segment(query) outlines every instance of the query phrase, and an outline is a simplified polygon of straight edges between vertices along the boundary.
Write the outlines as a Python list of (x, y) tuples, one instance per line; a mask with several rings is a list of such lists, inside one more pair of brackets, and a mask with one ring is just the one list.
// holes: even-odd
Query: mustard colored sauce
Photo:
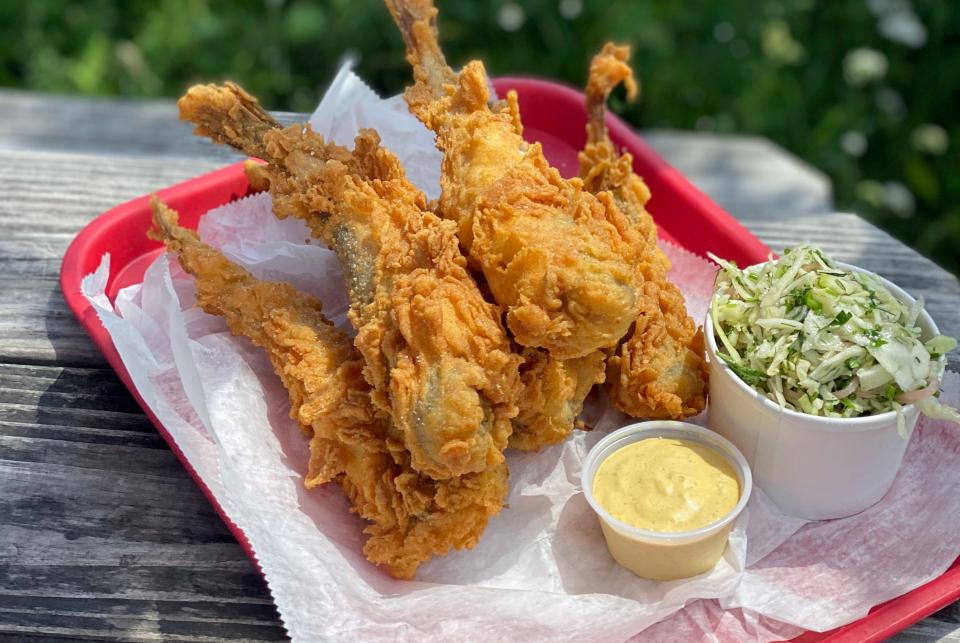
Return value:
[(612, 516), (629, 525), (649, 531), (672, 533), (695, 530), (721, 519), (735, 507), (740, 495), (739, 480), (731, 464), (719, 453), (706, 445), (686, 440), (662, 438), (649, 438), (631, 444), (613, 453), (601, 463), (594, 478), (593, 494), (597, 502)]

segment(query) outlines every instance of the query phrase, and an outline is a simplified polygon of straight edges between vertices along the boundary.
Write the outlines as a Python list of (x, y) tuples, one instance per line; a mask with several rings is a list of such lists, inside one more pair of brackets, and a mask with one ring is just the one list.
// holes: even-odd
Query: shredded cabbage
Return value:
[(874, 277), (840, 268), (820, 249), (807, 245), (785, 250), (783, 256), (744, 270), (711, 254), (711, 258), (721, 266), (710, 310), (719, 356), (739, 378), (783, 408), (819, 416), (849, 418), (896, 411), (900, 428), (904, 425), (902, 406), (912, 404), (929, 417), (960, 422), (960, 414), (936, 401), (937, 386), (946, 364), (945, 354), (957, 346), (956, 339), (940, 335), (922, 343), (916, 321), (924, 304), (920, 299), (912, 306), (899, 301)]

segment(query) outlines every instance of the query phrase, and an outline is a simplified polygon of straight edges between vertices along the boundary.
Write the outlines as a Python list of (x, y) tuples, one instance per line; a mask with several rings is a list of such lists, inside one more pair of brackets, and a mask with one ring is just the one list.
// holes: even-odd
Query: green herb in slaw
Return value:
[(900, 434), (905, 434), (902, 406), (914, 403), (926, 416), (960, 422), (960, 413), (936, 401), (938, 383), (945, 367), (944, 355), (958, 345), (955, 339), (939, 335), (923, 343), (917, 320), (923, 305), (922, 299), (909, 306), (896, 299), (874, 276), (842, 269), (818, 247), (801, 246), (786, 250), (781, 258), (744, 270), (711, 254), (721, 267), (710, 311), (719, 356), (741, 380), (784, 408), (817, 416), (848, 418), (897, 411)]

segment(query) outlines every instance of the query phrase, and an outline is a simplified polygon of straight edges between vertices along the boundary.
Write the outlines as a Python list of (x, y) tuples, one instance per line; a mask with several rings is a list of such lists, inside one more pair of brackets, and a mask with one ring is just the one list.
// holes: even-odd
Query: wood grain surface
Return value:
[[(66, 307), (57, 284), (61, 256), (73, 236), (97, 214), (121, 202), (211, 170), (240, 157), (191, 135), (188, 126), (177, 122), (173, 101), (132, 102), (55, 97), (0, 90), (0, 285), (0, 638), (21, 641), (68, 639), (155, 641), (283, 640), (286, 636), (263, 580)], [(811, 240), (840, 258), (878, 272), (924, 298), (944, 332), (960, 337), (960, 287), (955, 277), (856, 216), (833, 212), (827, 179), (764, 139), (657, 131), (644, 134), (661, 154), (774, 249)], [(901, 641), (960, 640), (960, 611), (955, 604), (898, 636)], [(956, 355), (950, 367), (960, 369)]]

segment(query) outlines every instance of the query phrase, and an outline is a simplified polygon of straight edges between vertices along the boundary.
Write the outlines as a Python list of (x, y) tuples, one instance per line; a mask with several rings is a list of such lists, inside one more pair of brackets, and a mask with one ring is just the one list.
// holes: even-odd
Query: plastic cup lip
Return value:
[[(713, 300), (717, 293), (713, 292), (704, 325), (704, 332), (708, 355), (718, 366), (726, 379), (730, 380), (740, 390), (747, 393), (756, 402), (775, 412), (794, 419), (807, 428), (824, 431), (841, 431), (883, 429), (896, 421), (896, 410), (872, 415), (850, 418), (835, 418), (812, 415), (789, 409), (783, 408), (754, 389), (741, 380), (724, 361), (716, 357), (718, 351), (710, 312)], [(836, 261), (836, 265), (843, 269), (867, 275), (879, 281), (897, 299), (911, 306), (917, 300), (894, 283), (875, 273), (848, 263)], [(939, 328), (926, 310), (921, 308), (918, 320), (920, 326), (928, 325), (933, 336), (940, 335)], [(909, 414), (916, 407), (913, 403), (902, 406), (902, 413)], [(743, 269), (748, 270), (764, 265), (769, 262), (762, 262)]]
[[(752, 491), (753, 482), (750, 467), (742, 453), (728, 440), (711, 430), (685, 422), (664, 420), (639, 422), (625, 426), (610, 433), (591, 448), (584, 460), (581, 472), (581, 486), (587, 501), (600, 518), (620, 532), (633, 538), (655, 543), (672, 544), (695, 541), (718, 532), (736, 519), (746, 506)], [(659, 532), (642, 529), (623, 522), (609, 514), (596, 500), (592, 492), (593, 478), (601, 462), (600, 455), (608, 446), (628, 436), (640, 436), (622, 446), (650, 438), (663, 437), (663, 431), (674, 434), (670, 436), (712, 446), (728, 460), (740, 478), (740, 497), (734, 508), (720, 519), (698, 529), (679, 532)]]

